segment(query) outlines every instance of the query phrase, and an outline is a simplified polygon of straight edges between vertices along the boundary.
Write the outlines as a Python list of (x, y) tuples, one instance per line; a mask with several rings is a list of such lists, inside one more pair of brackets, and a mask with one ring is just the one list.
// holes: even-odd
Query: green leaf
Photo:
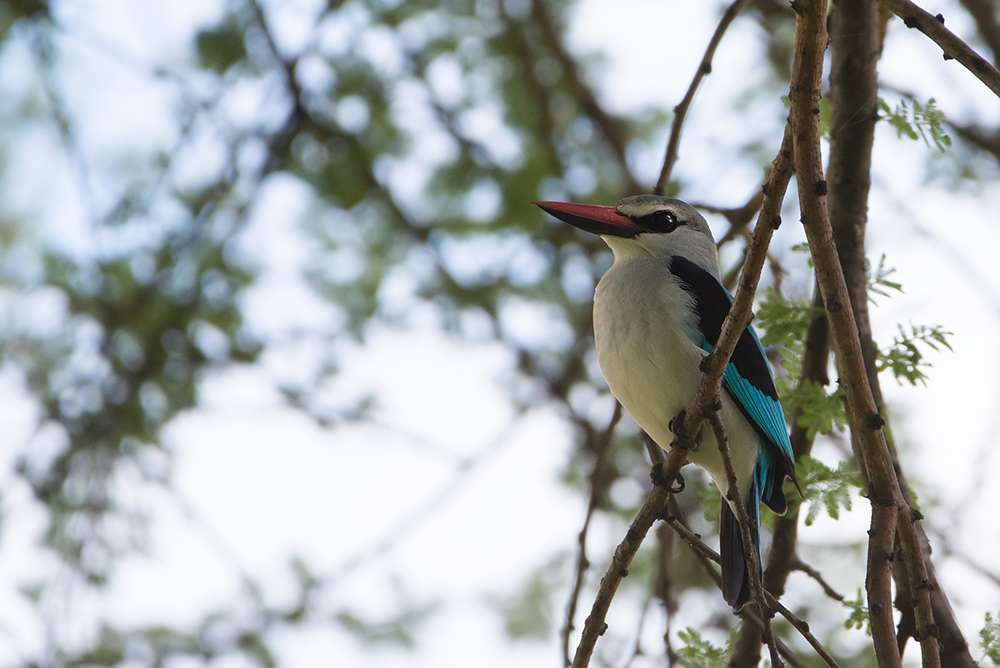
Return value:
[(825, 435), (847, 428), (847, 418), (843, 402), (844, 394), (843, 389), (839, 387), (833, 392), (828, 394), (824, 385), (815, 381), (804, 382), (801, 386), (792, 388), (780, 378), (777, 383), (786, 415), (791, 417), (797, 410), (801, 411), (797, 421), (799, 426), (806, 428), (809, 438), (813, 438), (817, 435)]
[(724, 647), (717, 647), (702, 637), (698, 631), (690, 626), (678, 633), (680, 640), (684, 643), (684, 647), (679, 648), (677, 652), (682, 668), (726, 668), (732, 643), (738, 630), (734, 630)]
[(868, 636), (871, 636), (871, 631), (869, 610), (865, 603), (864, 594), (859, 587), (857, 598), (853, 600), (844, 600), (843, 605), (851, 611), (844, 623), (844, 629), (854, 629), (859, 630), (864, 628)]
[(982, 647), (986, 656), (996, 665), (1000, 665), (1000, 617), (995, 617), (988, 611), (985, 615), (984, 626), (979, 633)]
[(802, 457), (796, 465), (796, 474), (808, 506), (805, 519), (806, 526), (813, 524), (821, 510), (825, 510), (828, 516), (835, 520), (839, 518), (841, 510), (850, 511), (852, 507), (852, 492), (863, 489), (863, 482), (859, 472), (847, 461), (840, 462), (834, 470), (819, 461), (810, 457)]
[(898, 139), (904, 136), (915, 141), (921, 138), (928, 147), (934, 146), (943, 153), (951, 144), (951, 140), (941, 125), (945, 115), (935, 105), (935, 99), (931, 98), (923, 106), (918, 100), (911, 98), (912, 107), (907, 104), (907, 100), (903, 100), (893, 109), (880, 97), (879, 102), (879, 108), (884, 114), (883, 118), (896, 130)]
[(905, 331), (902, 326), (898, 324), (899, 335), (895, 337), (890, 348), (879, 351), (876, 363), (878, 373), (889, 369), (900, 384), (906, 381), (913, 385), (919, 383), (926, 385), (926, 375), (923, 370), (932, 365), (924, 359), (921, 345), (936, 351), (945, 348), (951, 351), (952, 349), (947, 339), (952, 333), (944, 330), (939, 326), (928, 327), (923, 325), (918, 326), (910, 324), (910, 332)]
[(884, 253), (880, 259), (878, 265), (873, 272), (871, 263), (867, 258), (865, 263), (866, 273), (867, 289), (869, 301), (875, 303), (873, 296), (875, 294), (887, 297), (891, 297), (888, 291), (891, 290), (901, 293), (903, 292), (901, 284), (887, 279), (897, 270), (885, 266), (886, 257)]

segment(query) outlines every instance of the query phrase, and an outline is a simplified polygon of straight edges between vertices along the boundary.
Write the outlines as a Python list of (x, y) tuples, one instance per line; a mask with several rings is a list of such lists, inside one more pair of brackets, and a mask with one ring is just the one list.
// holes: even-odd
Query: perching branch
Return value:
[(908, 0), (879, 0), (902, 20), (908, 28), (917, 28), (942, 48), (945, 60), (955, 59), (959, 61), (966, 69), (979, 79), (1000, 98), (1000, 71), (980, 55), (961, 39), (944, 26), (944, 17), (940, 14), (934, 16)]
[[(662, 479), (668, 483), (675, 480), (681, 467), (686, 460), (688, 448), (681, 444), (692, 443), (701, 426), (707, 408), (718, 403), (723, 374), (739, 337), (750, 321), (753, 298), (773, 232), (780, 223), (779, 212), (792, 171), (791, 136), (790, 126), (786, 125), (785, 135), (767, 182), (763, 187), (765, 197), (758, 219), (740, 283), (713, 353), (706, 357), (702, 366), (705, 376), (675, 435), (677, 439), (667, 454), (660, 470)], [(605, 618), (612, 599), (644, 536), (664, 506), (669, 491), (656, 484), (617, 550), (611, 564), (602, 580), (590, 614), (585, 622), (583, 633), (572, 664), (574, 668), (587, 666), (597, 640), (606, 627)]]
[[(669, 493), (667, 489), (655, 484), (648, 497), (630, 527), (624, 539), (616, 549), (610, 565), (601, 582), (592, 609), (585, 622), (583, 632), (572, 663), (573, 668), (583, 668), (588, 666), (598, 637), (607, 629), (606, 616), (612, 600), (623, 578), (628, 575), (628, 568), (653, 522), (662, 515)], [(675, 476), (686, 456), (685, 451), (680, 447), (672, 448), (663, 467), (667, 476), (672, 467), (671, 481)]]
[(711, 72), (714, 54), (724, 34), (747, 0), (734, 0), (724, 13), (712, 37), (695, 75), (683, 99), (674, 109), (674, 117), (663, 166), (653, 192), (658, 195), (662, 195), (670, 178), (673, 166), (677, 159), (680, 136), (685, 118), (702, 79)]
[(753, 299), (763, 266), (767, 256), (767, 249), (774, 232), (782, 222), (779, 213), (786, 189), (792, 173), (791, 153), (792, 141), (790, 125), (786, 125), (783, 141), (766, 184), (762, 187), (764, 198), (733, 302), (725, 320), (718, 340), (711, 354), (703, 360), (701, 368), (705, 375), (693, 401), (685, 412), (684, 417), (674, 434), (680, 444), (692, 444), (700, 428), (706, 409), (718, 403), (723, 374), (739, 338), (751, 321)]

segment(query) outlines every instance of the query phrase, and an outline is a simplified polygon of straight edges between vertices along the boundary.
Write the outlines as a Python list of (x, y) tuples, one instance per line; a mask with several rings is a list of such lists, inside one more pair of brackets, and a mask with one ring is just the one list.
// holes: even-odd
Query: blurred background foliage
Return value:
[[(266, 365), (288, 404), (327, 427), (372, 419), (378, 397), (336, 395), (337, 341), (364, 343), (374, 324), (404, 329), (427, 321), (456, 340), (501, 342), (517, 359), (517, 376), (506, 389), (519, 412), (541, 404), (556, 405), (578, 435), (563, 481), (573, 487), (623, 527), (640, 503), (649, 463), (633, 426), (621, 424), (602, 450), (612, 406), (593, 354), (590, 294), (612, 257), (603, 242), (551, 222), (529, 205), (539, 199), (571, 199), (605, 203), (652, 188), (671, 119), (669, 110), (645, 107), (624, 112), (599, 90), (602, 54), (570, 52), (566, 26), (574, 4), (561, 0), (356, 0), (291, 8), (256, 0), (231, 0), (160, 60), (141, 58), (106, 33), (80, 31), (73, 3), (20, 0), (0, 3), (4, 89), (0, 127), (2, 269), (0, 342), (4, 372), (24, 394), (35, 427), (17, 447), (16, 471), (45, 511), (45, 545), (62, 569), (59, 577), (24, 584), (45, 628), (56, 626), (52, 611), (71, 581), (98, 590), (112, 578), (117, 559), (145, 546), (148, 518), (133, 497), (136, 486), (170, 487), (172, 454), (160, 440), (166, 424), (199, 405), (199, 384), (211, 372), (243, 365)], [(410, 600), (401, 590), (397, 613), (376, 621), (318, 595), (331, 578), (347, 578), (364, 556), (334, 576), (314, 574), (300, 561), (291, 566), (300, 594), (290, 606), (269, 603), (250, 577), (231, 609), (211, 612), (197, 628), (114, 628), (69, 644), (51, 632), (41, 653), (22, 657), (24, 666), (171, 665), (180, 656), (199, 666), (230, 655), (252, 665), (277, 666), (271, 635), (276, 627), (331, 623), (372, 645), (412, 646), (438, 604)], [(720, 132), (720, 161), (735, 160), (752, 176), (748, 190), (716, 208), (741, 207), (780, 144), (795, 18), (785, 2), (753, 0), (737, 21), (757, 26), (759, 78), (729, 95), (733, 113), (745, 114), (757, 132)], [(300, 266), (322, 322), (318, 327), (247, 326), (247, 289), (261, 281), (263, 248), (248, 250), (247, 226), (274, 181), (292, 180), (306, 203), (294, 224), (309, 244)], [(92, 127), (104, 108), (84, 101), (83, 89), (103, 90), (101, 82), (75, 80), (74, 59), (81, 49), (92, 50), (148, 87), (160, 107), (159, 138), (141, 142), (127, 136), (102, 144)], [(573, 560), (569, 545), (496, 606), (511, 637), (554, 637), (561, 627)], [(625, 585), (642, 609), (656, 599), (673, 613), (685, 591), (714, 588), (689, 552), (661, 547), (641, 552)], [(932, 162), (963, 156), (941, 172), (975, 183), (996, 176), (996, 132), (971, 125), (951, 128), (958, 150)], [(790, 256), (787, 247), (773, 251), (791, 273), (773, 267), (770, 322), (781, 323), (811, 291), (803, 255)], [(850, 469), (817, 471), (829, 492), (812, 503), (850, 507)], [(39, 169), (73, 185), (74, 200), (50, 207), (27, 201), (17, 192), (48, 193)], [(698, 532), (711, 536), (715, 519), (696, 510), (703, 479), (692, 473), (688, 493), (678, 498)], [(681, 665), (715, 649), (691, 629)], [(305, 368), (283, 366), (298, 345), (321, 351)], [(727, 636), (735, 621), (719, 607), (703, 623)], [(33, 150), (61, 154), (56, 165), (24, 168)], [(816, 625), (831, 638), (840, 636), (846, 613)], [(829, 433), (843, 427), (834, 407), (816, 419)], [(837, 645), (848, 665), (867, 665), (848, 641)], [(120, 111), (110, 110), (102, 121), (113, 136)], [(742, 254), (722, 254), (731, 275)], [(670, 194), (686, 191), (680, 177), (667, 187)], [(861, 542), (843, 547), (860, 560)], [(732, 247), (742, 249), (743, 235), (734, 229)], [(284, 34), (295, 12), (295, 40)], [(592, 477), (598, 455), (607, 464)]]

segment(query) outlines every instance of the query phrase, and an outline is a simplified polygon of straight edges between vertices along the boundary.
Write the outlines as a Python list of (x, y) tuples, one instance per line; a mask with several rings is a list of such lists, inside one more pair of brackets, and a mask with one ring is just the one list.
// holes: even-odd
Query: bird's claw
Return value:
[(681, 474), (677, 473), (673, 480), (668, 480), (664, 474), (662, 462), (658, 462), (651, 467), (650, 476), (650, 480), (654, 486), (663, 488), (674, 494), (682, 492), (685, 488), (685, 482)]

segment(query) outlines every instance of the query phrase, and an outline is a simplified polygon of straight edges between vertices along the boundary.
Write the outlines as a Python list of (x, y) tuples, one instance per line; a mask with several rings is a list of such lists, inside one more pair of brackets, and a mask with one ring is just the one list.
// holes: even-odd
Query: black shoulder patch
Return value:
[[(681, 281), (681, 287), (692, 295), (699, 318), (699, 328), (708, 343), (714, 348), (720, 335), (722, 326), (732, 301), (732, 297), (716, 278), (704, 269), (686, 258), (674, 255), (669, 262), (669, 270)], [(766, 396), (776, 401), (778, 397), (772, 376), (765, 357), (748, 328), (741, 334), (730, 361), (735, 366), (738, 373)]]

